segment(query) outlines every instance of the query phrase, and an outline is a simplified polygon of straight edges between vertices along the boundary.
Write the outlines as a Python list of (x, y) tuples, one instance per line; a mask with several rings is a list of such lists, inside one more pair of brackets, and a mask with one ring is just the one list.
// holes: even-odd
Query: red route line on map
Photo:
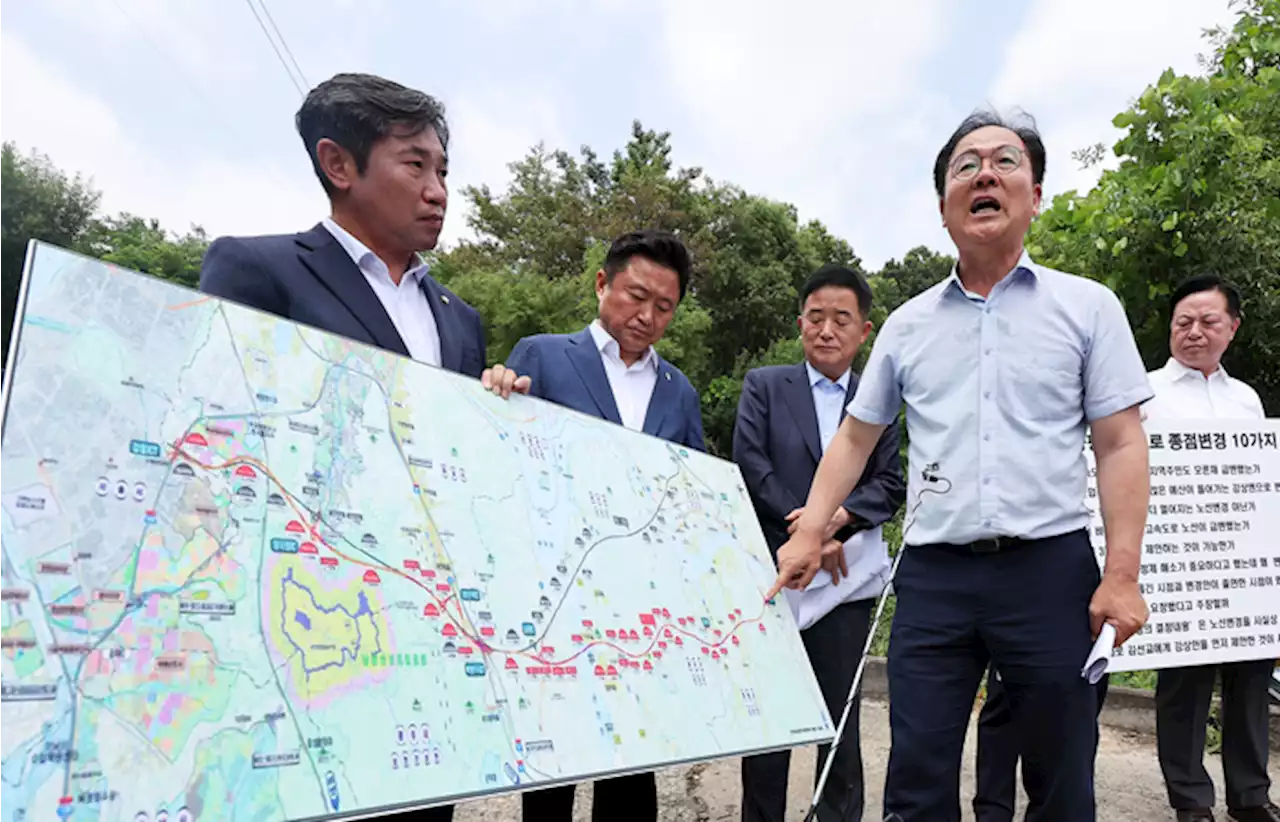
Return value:
[(461, 600), (451, 594), (442, 600), (434, 592), (415, 577), (388, 564), (375, 564), (353, 558), (328, 543), (320, 534), (305, 512), (296, 505), (293, 495), (265, 464), (250, 456), (235, 457), (218, 464), (206, 464), (191, 456), (177, 444), (173, 448), (174, 458), (180, 456), (208, 471), (216, 471), (241, 463), (246, 463), (255, 466), (286, 493), (289, 504), (300, 519), (308, 522), (308, 529), (314, 538), (336, 555), (356, 565), (376, 570), (390, 571), (417, 585), (433, 600), (443, 615), (453, 616), (448, 612), (448, 604), (451, 600), (457, 603), (459, 618), (454, 620), (461, 635), (478, 646), (486, 656), (491, 653), (509, 657), (518, 656), (537, 661), (543, 665), (562, 666), (573, 661), (594, 647), (603, 647), (613, 649), (623, 656), (637, 659), (649, 656), (662, 639), (661, 632), (670, 630), (683, 635), (709, 648), (718, 649), (731, 640), (739, 628), (764, 621), (764, 604), (759, 616), (740, 620), (716, 642), (708, 641), (674, 623), (655, 624), (653, 639), (643, 651), (633, 652), (607, 640), (597, 640), (586, 643), (574, 653), (560, 660), (547, 660), (543, 656), (526, 651), (507, 651), (493, 647), (483, 638), (472, 635), (461, 623), (468, 620), (462, 610)]

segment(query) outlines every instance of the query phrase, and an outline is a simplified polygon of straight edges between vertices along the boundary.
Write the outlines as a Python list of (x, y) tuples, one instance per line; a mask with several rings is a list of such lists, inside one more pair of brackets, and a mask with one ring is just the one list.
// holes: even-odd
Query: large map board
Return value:
[[(1153, 669), (1280, 657), (1280, 420), (1223, 419), (1217, 420), (1149, 420), (1144, 423), (1149, 442), (1150, 495), (1139, 581), (1151, 614), (1145, 627), (1114, 652), (1108, 669), (1114, 672)], [(1099, 562), (1105, 568), (1105, 535), (1097, 490), (1096, 465), (1091, 447), (1085, 449), (1088, 471), (1087, 502), (1093, 514), (1091, 536)]]
[(3, 819), (8, 820), (269, 820), (352, 817), (678, 763), (829, 740), (833, 730), (788, 608), (762, 602), (774, 569), (736, 465), (531, 398), (498, 399), (471, 379), (38, 243), (32, 245), (6, 388), (3, 439)]

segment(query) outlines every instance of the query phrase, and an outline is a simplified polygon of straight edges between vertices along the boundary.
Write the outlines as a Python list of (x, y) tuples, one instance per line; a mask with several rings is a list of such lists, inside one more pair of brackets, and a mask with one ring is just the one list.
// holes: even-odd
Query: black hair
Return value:
[(816, 291), (824, 287), (833, 286), (850, 289), (856, 296), (860, 312), (864, 320), (869, 319), (873, 303), (873, 294), (869, 285), (861, 274), (849, 268), (834, 264), (827, 264), (815, 271), (807, 280), (800, 293), (800, 308), (802, 312), (807, 298)]
[(432, 96), (371, 74), (341, 73), (313, 88), (296, 114), (295, 123), (319, 179), (328, 194), (335, 193), (332, 184), (320, 166), (316, 145), (322, 139), (329, 138), (351, 153), (361, 174), (365, 170), (371, 150), (376, 143), (394, 133), (401, 136), (414, 136), (429, 128), (434, 130), (447, 154), (449, 134), (442, 104)]
[(1173, 293), (1170, 299), (1169, 308), (1171, 320), (1178, 304), (1187, 297), (1197, 293), (1208, 291), (1216, 291), (1224, 295), (1227, 305), (1227, 312), (1234, 319), (1239, 319), (1241, 315), (1241, 297), (1237, 288), (1215, 275), (1205, 274), (1191, 277), (1180, 284)]
[(1046, 166), (1045, 148), (1033, 117), (1023, 111), (1007, 118), (994, 111), (980, 110), (974, 112), (964, 119), (939, 152), (934, 165), (934, 184), (938, 196), (943, 197), (945, 193), (947, 170), (953, 154), (960, 141), (969, 134), (981, 128), (993, 126), (1004, 128), (1014, 132), (1022, 141), (1031, 162), (1033, 182), (1042, 185)]
[(670, 232), (661, 230), (642, 230), (621, 235), (613, 241), (604, 261), (603, 269), (606, 274), (606, 282), (612, 283), (616, 274), (625, 269), (632, 257), (639, 256), (655, 264), (674, 270), (678, 276), (680, 299), (684, 298), (689, 283), (691, 263), (689, 252), (680, 238)]

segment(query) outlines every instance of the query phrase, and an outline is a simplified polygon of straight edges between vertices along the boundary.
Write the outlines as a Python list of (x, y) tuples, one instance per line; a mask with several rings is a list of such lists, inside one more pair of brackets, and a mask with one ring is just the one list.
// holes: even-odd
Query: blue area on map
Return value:
[[(310, 590), (294, 578), (292, 569), (288, 569), (281, 581), (281, 603), (280, 626), (285, 637), (302, 657), (304, 674), (308, 675), (356, 661), (366, 641), (365, 635), (357, 621), (360, 616), (373, 615), (364, 591), (358, 593), (358, 606), (354, 612), (340, 604), (328, 609), (319, 604)], [(326, 614), (341, 612), (350, 618), (355, 626), (356, 640), (353, 646), (341, 646), (340, 660), (328, 662), (313, 668), (306, 665), (306, 651), (294, 641), (290, 635), (283, 603), (287, 602), (288, 586), (292, 586), (306, 595), (312, 608), (319, 612)], [(379, 633), (375, 624), (373, 630), (371, 654), (381, 653)], [(295, 609), (295, 622), (309, 629), (311, 620)]]
[(29, 325), (47, 329), (63, 333), (74, 333), (75, 329), (69, 325), (46, 317), (36, 316), (28, 314), (23, 321), (24, 325)]

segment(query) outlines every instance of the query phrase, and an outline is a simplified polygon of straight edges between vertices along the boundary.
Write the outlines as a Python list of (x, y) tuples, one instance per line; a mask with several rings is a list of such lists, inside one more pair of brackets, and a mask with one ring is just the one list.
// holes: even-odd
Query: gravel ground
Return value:
[[(1161, 822), (1174, 819), (1168, 807), (1152, 738), (1103, 727), (1097, 767), (1098, 819), (1107, 822)], [(662, 822), (693, 822), (738, 820), (740, 791), (738, 759), (729, 759), (657, 772)], [(866, 822), (878, 819), (889, 744), (888, 710), (885, 702), (865, 699), (862, 705), (862, 747), (867, 784)], [(809, 748), (793, 755), (790, 794), (791, 819), (801, 820), (807, 807), (815, 764), (815, 749)], [(518, 795), (460, 805), (454, 817), (457, 822), (494, 822), (521, 818)], [(973, 744), (975, 736), (971, 725), (962, 784), (962, 803), (968, 820), (973, 818), (969, 808), (973, 787)], [(590, 784), (578, 785), (574, 819), (584, 821), (590, 818)], [(1221, 764), (1217, 757), (1210, 757), (1207, 765), (1221, 792)], [(1270, 770), (1273, 783), (1280, 787), (1280, 763), (1273, 755)], [(1219, 819), (1225, 818), (1225, 811), (1219, 808)], [(1020, 798), (1019, 814), (1026, 806)]]

